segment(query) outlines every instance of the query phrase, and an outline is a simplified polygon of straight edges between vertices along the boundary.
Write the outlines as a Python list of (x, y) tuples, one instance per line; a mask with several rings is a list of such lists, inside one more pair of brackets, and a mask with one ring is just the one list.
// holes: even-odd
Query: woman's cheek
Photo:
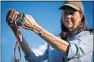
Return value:
[(78, 25), (77, 21), (76, 23), (75, 21), (74, 24), (73, 28), (76, 29)]

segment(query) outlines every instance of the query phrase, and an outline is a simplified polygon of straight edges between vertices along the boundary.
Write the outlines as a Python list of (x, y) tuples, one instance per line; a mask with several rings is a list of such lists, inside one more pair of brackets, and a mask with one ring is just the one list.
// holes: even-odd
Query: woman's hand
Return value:
[[(20, 19), (19, 21), (20, 17), (20, 13), (13, 9), (12, 9), (8, 11), (6, 17), (6, 21), (10, 27), (15, 27), (13, 26), (17, 27), (17, 24), (18, 26)], [(30, 15), (25, 14), (24, 20), (23, 24), (24, 22), (23, 28), (28, 29), (33, 29), (33, 27), (36, 23), (32, 16)]]
[[(8, 25), (12, 28), (12, 30), (18, 29), (18, 26), (20, 20), (20, 13), (13, 9), (9, 10), (6, 16), (6, 21)], [(29, 30), (38, 31), (41, 29), (41, 26), (37, 24), (33, 17), (31, 15), (25, 14), (24, 13), (25, 17), (23, 17), (23, 21), (24, 20), (22, 25), (19, 25), (20, 26), (21, 26), (25, 29)]]
[(8, 11), (6, 15), (6, 20), (7, 24), (11, 27), (16, 27), (17, 23), (18, 20), (19, 22), (19, 12), (18, 12), (13, 9), (12, 9)]
[(37, 24), (33, 17), (30, 15), (25, 14), (25, 18), (24, 25), (23, 27), (28, 30), (30, 30), (34, 28), (34, 26), (38, 25)]

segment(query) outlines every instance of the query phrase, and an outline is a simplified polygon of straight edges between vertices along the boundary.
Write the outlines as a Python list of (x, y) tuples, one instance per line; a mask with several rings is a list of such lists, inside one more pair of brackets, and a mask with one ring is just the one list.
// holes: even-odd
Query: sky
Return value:
[[(59, 11), (59, 7), (62, 6), (63, 2), (64, 1), (52, 2), (41, 2), (43, 1), (38, 2), (40, 1), (34, 2), (35, 1), (31, 2), (33, 1), (29, 2), (31, 1), (27, 2), (26, 1), (24, 2), (19, 2), (13, 1), (15, 2), (9, 1), (11, 2), (5, 1), (7, 2), (2, 1), (4, 2), (1, 2), (1, 42), (2, 40), (1, 45), (1, 54), (2, 52), (1, 56), (2, 56), (1, 58), (2, 62), (13, 62), (13, 51), (16, 39), (13, 33), (9, 27), (6, 23), (6, 14), (8, 11), (8, 10), (13, 8), (14, 9), (19, 12), (24, 12), (26, 14), (32, 15), (38, 24), (40, 25), (49, 32), (55, 34), (53, 35), (58, 35), (61, 31), (60, 27), (61, 11), (60, 9)], [(27, 42), (31, 48), (37, 48), (41, 45), (45, 43), (45, 41), (36, 34), (34, 32), (26, 30), (25, 29), (22, 33)], [(93, 2), (83, 2), (84, 8), (85, 9), (84, 13), (86, 17), (88, 24), (88, 28), (93, 28), (93, 13), (94, 15), (93, 10), (94, 12)], [(22, 58), (21, 62), (26, 62), (24, 58), (24, 55), (22, 51)], [(17, 55), (19, 58), (18, 54), (17, 52)], [(45, 60), (44, 62), (46, 62)]]

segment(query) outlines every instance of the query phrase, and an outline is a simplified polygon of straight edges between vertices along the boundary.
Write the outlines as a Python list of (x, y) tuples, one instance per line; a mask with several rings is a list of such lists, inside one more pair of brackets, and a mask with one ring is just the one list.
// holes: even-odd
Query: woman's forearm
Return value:
[[(29, 29), (30, 29), (36, 33), (38, 34), (51, 45), (56, 48), (63, 52), (66, 52), (67, 50), (68, 45), (69, 47), (69, 43), (63, 40), (62, 40), (59, 38), (50, 33), (43, 29), (42, 28), (41, 26), (37, 24), (33, 17), (30, 15), (25, 15), (24, 28)], [(41, 31), (41, 36), (40, 34)]]
[(13, 27), (11, 28), (15, 36), (19, 42), (20, 45), (22, 50), (26, 55), (30, 55), (31, 54), (31, 50), (28, 44), (23, 37), (22, 35), (22, 41), (20, 41), (20, 37), (18, 36), (16, 35), (18, 35), (17, 32), (18, 32), (20, 36), (21, 34), (21, 32), (16, 29), (18, 28)]
[(37, 25), (34, 26), (33, 31), (38, 34), (39, 34), (40, 30), (42, 30), (41, 33), (41, 35), (39, 35), (51, 45), (55, 48), (61, 51), (61, 52), (65, 52), (69, 49), (67, 49), (69, 45), (69, 43), (64, 40), (61, 39), (50, 33), (43, 29), (42, 28), (42, 27), (37, 24)]
[[(18, 42), (19, 42), (20, 45), (22, 50), (23, 50), (24, 53), (29, 55), (31, 52), (31, 50), (24, 38), (21, 36), (21, 32), (18, 30), (18, 26), (16, 26), (20, 23), (18, 21), (21, 19), (22, 20), (20, 17), (20, 13), (15, 11), (14, 9), (11, 9), (7, 12), (6, 17), (6, 22), (9, 26), (13, 32), (15, 36), (16, 37)], [(20, 38), (21, 37), (23, 38)]]

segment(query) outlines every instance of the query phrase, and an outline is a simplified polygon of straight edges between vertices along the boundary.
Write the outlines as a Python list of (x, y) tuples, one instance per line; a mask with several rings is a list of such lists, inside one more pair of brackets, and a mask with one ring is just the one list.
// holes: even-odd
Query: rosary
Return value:
[[(25, 20), (24, 21), (25, 15), (25, 14), (21, 12), (20, 13), (20, 18), (18, 22), (17, 21), (17, 24), (15, 20), (15, 24), (17, 27), (17, 33), (16, 31), (17, 37), (19, 37), (19, 38), (22, 43), (22, 35), (24, 22)], [(21, 59), (21, 50), (18, 40), (17, 40), (14, 47), (14, 62), (20, 62)], [(20, 59), (17, 59), (16, 54), (16, 49), (17, 47), (19, 52), (20, 58)], [(22, 32), (19, 34), (18, 31)]]

